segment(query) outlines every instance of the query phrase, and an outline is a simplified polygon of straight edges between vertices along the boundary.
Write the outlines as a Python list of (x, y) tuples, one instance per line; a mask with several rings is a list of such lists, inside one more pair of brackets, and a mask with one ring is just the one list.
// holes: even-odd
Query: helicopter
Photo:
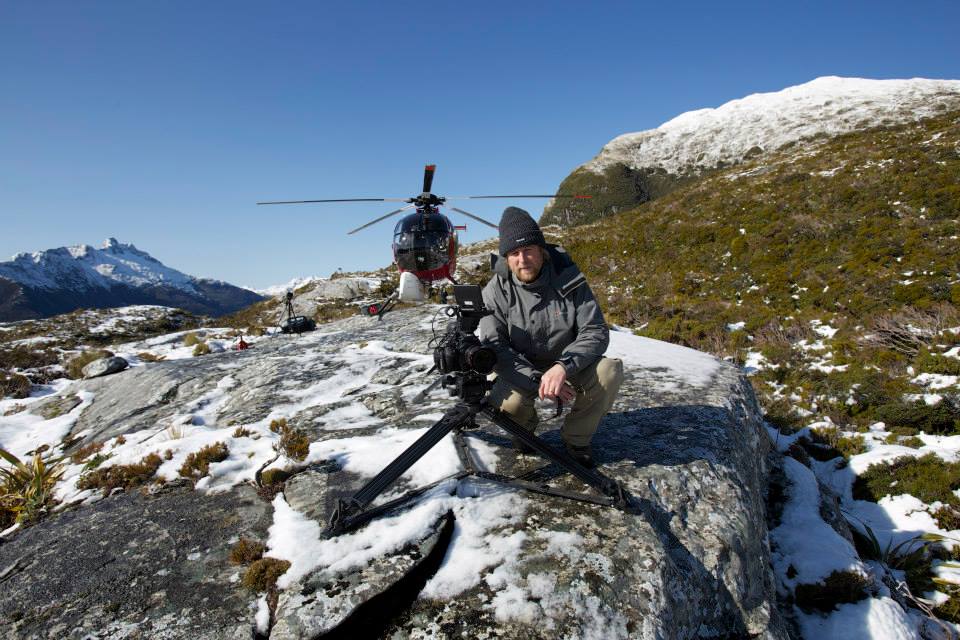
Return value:
[(495, 229), (497, 225), (457, 207), (447, 205), (447, 200), (472, 199), (533, 198), (575, 198), (590, 199), (590, 195), (501, 195), (445, 197), (431, 193), (436, 164), (429, 164), (424, 167), (423, 190), (419, 195), (408, 198), (353, 198), (258, 202), (259, 205), (330, 203), (339, 202), (402, 202), (406, 205), (379, 217), (347, 232), (351, 235), (386, 219), (409, 210), (415, 210), (399, 220), (394, 229), (392, 246), (394, 261), (400, 273), (399, 287), (384, 300), (367, 305), (362, 311), (367, 315), (381, 317), (399, 301), (417, 302), (425, 300), (425, 291), (442, 282), (458, 283), (454, 278), (458, 246), (457, 231), (465, 230), (466, 226), (456, 226), (438, 209), (445, 205), (451, 210)]

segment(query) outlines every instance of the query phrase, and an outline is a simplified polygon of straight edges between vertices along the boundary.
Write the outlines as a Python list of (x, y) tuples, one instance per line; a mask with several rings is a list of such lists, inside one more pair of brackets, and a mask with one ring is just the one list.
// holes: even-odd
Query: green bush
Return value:
[(870, 584), (870, 580), (856, 572), (844, 571), (834, 571), (820, 583), (814, 584), (799, 584), (794, 591), (796, 605), (806, 612), (816, 611), (829, 612), (835, 610), (837, 605), (857, 602), (867, 597), (867, 588)]
[(870, 465), (867, 470), (856, 478), (853, 485), (853, 497), (858, 500), (878, 501), (887, 495), (909, 494), (928, 504), (936, 501), (960, 507), (960, 500), (952, 492), (960, 487), (960, 463), (948, 463), (931, 453), (918, 458), (908, 456), (900, 457), (887, 464), (882, 463)]
[(907, 428), (915, 431), (921, 431), (931, 434), (953, 435), (960, 431), (960, 409), (946, 398), (934, 405), (929, 405), (921, 400), (910, 402), (900, 400), (879, 406), (873, 414), (876, 419), (885, 423), (889, 430), (900, 428)]

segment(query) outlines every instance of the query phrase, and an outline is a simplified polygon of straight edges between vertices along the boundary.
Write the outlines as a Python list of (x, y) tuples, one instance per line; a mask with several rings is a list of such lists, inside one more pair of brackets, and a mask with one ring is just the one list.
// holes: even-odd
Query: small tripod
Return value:
[[(484, 375), (473, 372), (456, 372), (443, 378), (443, 386), (451, 389), (452, 394), (462, 399), (425, 433), (349, 499), (339, 499), (324, 535), (330, 537), (352, 530), (379, 515), (397, 508), (441, 483), (452, 478), (459, 480), (472, 476), (511, 487), (548, 495), (614, 507), (626, 511), (634, 511), (633, 499), (617, 482), (592, 469), (585, 468), (566, 452), (553, 447), (511, 419), (508, 415), (490, 404), (485, 396), (491, 385)], [(555, 489), (546, 484), (528, 481), (479, 470), (463, 437), (464, 429), (475, 425), (475, 417), (480, 414), (549, 460), (559, 465), (603, 494), (598, 496)], [(453, 432), (457, 453), (464, 470), (450, 477), (412, 491), (392, 501), (370, 508), (368, 506), (414, 464), (450, 432)]]

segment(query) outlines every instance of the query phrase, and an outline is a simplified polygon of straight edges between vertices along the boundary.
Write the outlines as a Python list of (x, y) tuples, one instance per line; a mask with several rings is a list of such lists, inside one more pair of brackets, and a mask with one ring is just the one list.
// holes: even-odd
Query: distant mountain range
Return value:
[(558, 192), (592, 194), (592, 200), (551, 201), (545, 209), (541, 224), (579, 225), (656, 199), (717, 170), (737, 165), (795, 145), (806, 152), (837, 136), (878, 127), (896, 126), (960, 109), (960, 81), (923, 79), (881, 80), (832, 77), (823, 77), (776, 92), (749, 95), (717, 107), (686, 112), (654, 129), (621, 135), (606, 144), (597, 156), (574, 170), (559, 186)]
[(85, 245), (58, 248), (38, 252), (17, 254), (12, 260), (0, 263), (0, 322), (40, 318), (67, 312), (80, 308), (105, 308), (141, 304), (150, 304), (177, 307), (199, 314), (217, 316), (233, 312), (263, 299), (259, 294), (221, 281), (196, 278), (166, 266), (132, 244), (124, 244), (111, 237), (99, 248)]

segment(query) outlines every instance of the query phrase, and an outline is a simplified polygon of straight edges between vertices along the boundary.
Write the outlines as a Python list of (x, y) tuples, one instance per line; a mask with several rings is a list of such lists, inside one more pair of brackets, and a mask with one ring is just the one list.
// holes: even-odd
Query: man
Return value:
[[(534, 405), (535, 398), (555, 400), (572, 407), (563, 424), (561, 435), (568, 452), (584, 466), (594, 467), (590, 443), (600, 420), (612, 405), (623, 378), (622, 361), (603, 357), (609, 343), (609, 332), (600, 309), (585, 278), (571, 258), (560, 248), (546, 243), (540, 228), (527, 212), (513, 206), (504, 210), (499, 226), (499, 257), (493, 257), (493, 276), (483, 291), (484, 305), (493, 313), (480, 321), (480, 339), (497, 352), (496, 380), (489, 401), (532, 432), (537, 428), (538, 418)], [(516, 439), (513, 445), (523, 453), (530, 452)]]

